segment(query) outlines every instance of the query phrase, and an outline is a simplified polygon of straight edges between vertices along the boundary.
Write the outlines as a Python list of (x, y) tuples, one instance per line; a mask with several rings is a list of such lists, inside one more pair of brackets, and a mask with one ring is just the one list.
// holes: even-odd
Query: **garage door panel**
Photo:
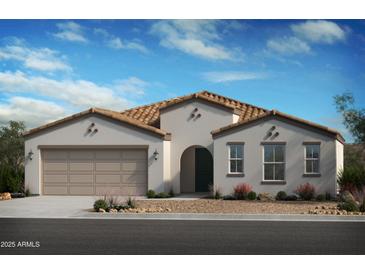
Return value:
[(44, 160), (67, 160), (68, 155), (67, 151), (59, 150), (56, 150), (52, 151), (44, 151), (43, 156)]
[(94, 193), (94, 189), (93, 185), (82, 186), (78, 186), (76, 185), (74, 186), (70, 186), (69, 191), (70, 194), (73, 195), (93, 195)]
[(122, 167), (122, 171), (128, 171), (126, 172), (133, 171), (142, 171), (146, 170), (146, 162), (142, 160), (134, 160), (136, 161), (128, 160), (130, 161), (123, 160), (123, 161), (121, 165)]
[(67, 174), (44, 174), (44, 182), (45, 184), (56, 183), (63, 183), (67, 184), (68, 181)]
[(45, 185), (44, 188), (44, 194), (47, 195), (67, 195), (68, 193), (68, 191), (67, 186), (53, 186)]
[(144, 174), (124, 174), (122, 177), (122, 183), (125, 184), (146, 184), (146, 182), (147, 176)]
[(126, 150), (122, 151), (122, 159), (131, 160), (138, 160), (138, 159), (142, 160), (146, 159), (146, 151), (144, 150)]
[(67, 162), (61, 161), (53, 161), (51, 162), (45, 162), (44, 165), (44, 171), (49, 172), (56, 171), (54, 172), (62, 171), (67, 172)]
[(93, 175), (91, 174), (70, 174), (69, 177), (70, 184), (84, 183), (93, 185)]
[(121, 157), (121, 152), (118, 150), (114, 151), (108, 150), (100, 150), (95, 152), (95, 159), (98, 160), (117, 160), (119, 161)]
[(93, 165), (94, 166), (93, 162), (76, 162), (70, 161), (69, 168), (70, 171), (91, 171), (92, 173), (93, 169)]
[(121, 176), (118, 172), (118, 174), (96, 174), (95, 177), (95, 183), (98, 184), (118, 183), (119, 184), (121, 180)]
[(121, 187), (119, 186), (112, 186), (104, 185), (100, 186), (96, 185), (95, 187), (95, 191), (96, 195), (121, 195)]
[(87, 149), (83, 150), (65, 149), (66, 150), (57, 149), (53, 150), (49, 149), (42, 152), (43, 166), (42, 164), (43, 180), (43, 194), (47, 195), (145, 195), (147, 188), (147, 154), (146, 150), (138, 149)]
[(69, 159), (72, 160), (93, 160), (94, 156), (94, 152), (89, 150), (70, 150), (69, 153)]
[(112, 171), (119, 172), (121, 168), (121, 165), (119, 161), (117, 162), (96, 162), (95, 165), (95, 171)]

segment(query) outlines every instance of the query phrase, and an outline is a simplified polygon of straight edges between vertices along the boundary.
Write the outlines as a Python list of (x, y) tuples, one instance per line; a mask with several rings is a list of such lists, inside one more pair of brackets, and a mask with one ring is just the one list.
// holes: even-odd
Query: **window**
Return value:
[(318, 144), (308, 144), (306, 145), (305, 146), (305, 174), (319, 174), (320, 151), (320, 145)]
[(243, 172), (243, 149), (244, 145), (242, 144), (229, 144), (229, 173), (232, 174), (242, 174)]
[(285, 145), (279, 144), (265, 144), (263, 148), (264, 150), (264, 181), (284, 181), (285, 179)]

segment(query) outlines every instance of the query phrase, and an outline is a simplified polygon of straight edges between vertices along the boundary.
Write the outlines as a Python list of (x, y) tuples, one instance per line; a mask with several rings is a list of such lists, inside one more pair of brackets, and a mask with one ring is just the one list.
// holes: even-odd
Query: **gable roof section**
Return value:
[(30, 130), (24, 133), (23, 136), (28, 136), (39, 132), (44, 130), (64, 123), (84, 116), (90, 114), (94, 113), (129, 125), (148, 131), (149, 133), (153, 133), (162, 137), (166, 140), (169, 140), (171, 136), (170, 134), (160, 129), (143, 123), (138, 120), (132, 118), (115, 111), (108, 110), (99, 108), (91, 108), (87, 110), (67, 117), (47, 124), (41, 126)]
[(211, 92), (205, 91), (200, 92), (191, 94), (159, 102), (152, 104), (141, 106), (126, 110), (121, 113), (127, 116), (140, 121), (140, 122), (159, 128), (160, 126), (160, 109), (164, 109), (173, 105), (179, 104), (179, 103), (196, 98), (220, 105), (231, 109), (240, 116), (238, 121), (244, 121), (263, 114), (269, 111), (268, 110), (255, 106), (248, 104), (223, 96)]
[(345, 140), (342, 135), (338, 132), (334, 130), (324, 126), (305, 120), (291, 115), (280, 112), (276, 110), (271, 110), (271, 111), (249, 119), (240, 121), (218, 129), (212, 131), (211, 133), (214, 138), (218, 136), (231, 130), (236, 129), (242, 126), (248, 125), (256, 121), (258, 121), (268, 117), (278, 117), (286, 119), (300, 124), (309, 127), (323, 132), (333, 136), (342, 143), (345, 143)]

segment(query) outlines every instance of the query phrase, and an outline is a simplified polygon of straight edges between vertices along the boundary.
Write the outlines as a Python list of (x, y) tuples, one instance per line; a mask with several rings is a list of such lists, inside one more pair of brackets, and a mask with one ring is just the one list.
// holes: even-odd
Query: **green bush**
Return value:
[(325, 201), (326, 200), (326, 196), (323, 194), (318, 194), (316, 198), (317, 201)]
[(214, 192), (213, 198), (217, 200), (222, 199), (222, 195), (219, 189), (216, 189)]
[(257, 196), (256, 192), (252, 191), (250, 191), (247, 195), (248, 200), (256, 200)]
[(357, 204), (355, 203), (357, 202), (340, 202), (338, 205), (339, 209), (344, 210), (351, 212), (354, 212), (359, 211), (359, 208)]
[(288, 201), (294, 201), (298, 200), (298, 197), (295, 195), (291, 195), (287, 196), (285, 200)]
[(147, 198), (155, 198), (156, 194), (154, 190), (148, 190), (147, 194)]
[(165, 192), (161, 192), (157, 194), (156, 193), (155, 198), (170, 198), (169, 194)]
[(330, 193), (328, 192), (326, 192), (325, 197), (326, 200), (328, 201), (332, 200), (332, 197)]
[(338, 183), (342, 192), (347, 190), (351, 192), (362, 189), (363, 186), (365, 186), (365, 169), (363, 166), (359, 165), (349, 165), (339, 172), (337, 180)]
[(0, 192), (6, 192), (15, 193), (20, 191), (21, 189), (22, 184), (24, 176), (24, 172), (25, 171), (21, 170), (17, 172), (13, 168), (8, 165), (4, 164), (3, 163), (0, 167)]
[(171, 188), (168, 194), (170, 198), (171, 197), (175, 197), (175, 192), (174, 194), (173, 188)]
[(224, 197), (223, 195), (223, 200), (236, 200), (236, 197), (232, 195), (225, 195)]
[(98, 212), (100, 208), (101, 209), (107, 210), (108, 209), (108, 205), (106, 201), (104, 199), (100, 199), (95, 201), (93, 206), (95, 211)]
[(286, 200), (287, 196), (286, 192), (284, 191), (279, 191), (276, 196), (276, 200), (282, 201)]

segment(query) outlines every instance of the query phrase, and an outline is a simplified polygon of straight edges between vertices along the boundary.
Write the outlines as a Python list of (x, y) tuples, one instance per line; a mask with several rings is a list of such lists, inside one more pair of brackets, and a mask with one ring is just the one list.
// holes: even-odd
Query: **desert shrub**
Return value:
[(235, 196), (233, 195), (225, 195), (224, 197), (223, 195), (223, 200), (236, 200)]
[(325, 201), (326, 200), (326, 196), (323, 194), (319, 194), (316, 196), (316, 200), (319, 201)]
[(156, 194), (154, 190), (148, 190), (147, 195), (146, 193), (147, 198), (155, 198)]
[(127, 206), (130, 208), (136, 208), (136, 203), (135, 199), (134, 199), (129, 196), (127, 200)]
[(298, 200), (298, 197), (295, 195), (288, 195), (285, 200), (288, 201), (294, 201)]
[(250, 191), (247, 195), (248, 200), (256, 200), (257, 196), (256, 192), (252, 191)]
[(362, 199), (364, 200), (360, 203), (359, 210), (359, 211), (364, 212), (365, 212), (365, 199)]
[(346, 191), (347, 190), (351, 192), (353, 192), (360, 189), (365, 186), (365, 169), (363, 166), (359, 165), (349, 165), (339, 172), (337, 179), (338, 184), (340, 188), (340, 192)]
[(100, 208), (101, 209), (107, 210), (108, 209), (108, 205), (105, 199), (99, 199), (95, 201), (93, 206), (95, 211), (98, 212)]
[(315, 188), (312, 184), (308, 183), (304, 183), (306, 184), (299, 185), (296, 190), (295, 193), (298, 194), (301, 199), (306, 200), (310, 200), (314, 198), (315, 194)]
[(357, 204), (355, 203), (357, 202), (341, 202), (338, 204), (338, 208), (342, 210), (345, 210), (350, 212), (354, 212), (359, 211), (359, 208)]
[(284, 191), (279, 191), (276, 196), (276, 200), (282, 201), (286, 200), (287, 196), (286, 192)]
[(252, 191), (252, 186), (250, 184), (244, 183), (242, 184), (240, 184), (234, 187), (234, 196), (239, 200), (243, 200), (247, 198), (248, 193)]
[(108, 208), (113, 208), (117, 205), (119, 204), (119, 200), (118, 197), (114, 196), (105, 196), (104, 200), (107, 202)]

